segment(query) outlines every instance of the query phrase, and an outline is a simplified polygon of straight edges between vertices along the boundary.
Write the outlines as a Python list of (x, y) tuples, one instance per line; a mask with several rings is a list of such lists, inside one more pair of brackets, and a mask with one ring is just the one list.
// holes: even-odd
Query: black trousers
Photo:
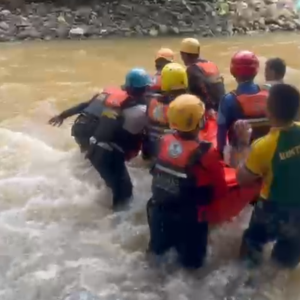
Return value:
[(255, 206), (248, 229), (244, 232), (241, 249), (241, 258), (249, 260), (254, 265), (259, 265), (262, 261), (263, 248), (266, 243), (271, 242), (276, 242), (272, 252), (272, 259), (283, 267), (292, 268), (296, 267), (300, 261), (300, 209), (295, 207), (291, 208), (282, 208), (270, 201), (260, 201), (255, 204)]
[(191, 215), (184, 213), (178, 213), (165, 209), (160, 206), (153, 203), (152, 198), (147, 203), (148, 221), (150, 233), (150, 238), (148, 251), (156, 255), (162, 255), (172, 248), (173, 248), (177, 251), (179, 263), (184, 267), (190, 269), (197, 269), (203, 265), (207, 253), (208, 233), (208, 224), (205, 222), (198, 222), (195, 216), (196, 214)]
[(94, 148), (89, 155), (89, 159), (94, 167), (98, 172), (109, 188), (111, 188), (113, 195), (113, 208), (116, 209), (122, 208), (129, 203), (132, 197), (132, 192), (133, 188), (130, 176), (127, 169), (125, 162), (124, 155), (117, 150), (109, 151), (98, 146), (94, 146)]
[(89, 140), (90, 138), (93, 134), (97, 125), (98, 124), (96, 119), (94, 118), (89, 117), (81, 115), (75, 120), (75, 121), (72, 127), (71, 132), (77, 144), (79, 145), (81, 152), (84, 152), (88, 150), (90, 145), (90, 141)]

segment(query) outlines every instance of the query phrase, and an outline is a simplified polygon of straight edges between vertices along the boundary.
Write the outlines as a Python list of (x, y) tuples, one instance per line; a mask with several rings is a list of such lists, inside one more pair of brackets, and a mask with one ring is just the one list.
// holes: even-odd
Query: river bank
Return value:
[(220, 36), (230, 36), (236, 34), (249, 34), (283, 30), (295, 31), (300, 29), (299, 15), (287, 1), (281, 2), (277, 0), (249, 0), (245, 2), (237, 1), (231, 1), (218, 3), (200, 2), (193, 0), (171, 0), (161, 4), (151, 1), (142, 1), (138, 0), (126, 1), (112, 2), (72, 9), (65, 7), (59, 7), (46, 3), (35, 3), (27, 4), (23, 10), (10, 10), (4, 7), (0, 12), (0, 41), (4, 42), (8, 41), (41, 39), (45, 40), (60, 39), (84, 39), (88, 38), (95, 39), (113, 36), (121, 37), (146, 36), (155, 37), (165, 35), (196, 35), (205, 37)]

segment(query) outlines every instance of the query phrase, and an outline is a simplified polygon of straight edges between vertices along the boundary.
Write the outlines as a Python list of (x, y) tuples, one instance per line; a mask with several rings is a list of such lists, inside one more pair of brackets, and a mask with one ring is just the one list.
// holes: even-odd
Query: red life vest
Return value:
[(106, 107), (109, 108), (121, 108), (123, 104), (128, 98), (128, 94), (124, 91), (123, 91), (119, 88), (106, 88), (99, 94), (95, 95), (89, 105), (83, 110), (83, 114), (86, 115), (92, 116), (96, 118), (99, 118), (102, 114)]
[(266, 117), (267, 97), (268, 99), (269, 92), (266, 90), (258, 90), (260, 91), (255, 94), (240, 94), (238, 95), (235, 90), (231, 92), (235, 97), (246, 119), (250, 119)]
[(128, 99), (128, 95), (127, 92), (117, 88), (106, 88), (108, 89), (104, 89), (102, 93), (106, 93), (106, 97), (104, 101), (104, 105), (107, 107), (112, 108), (121, 108), (124, 102)]
[(266, 115), (267, 99), (269, 94), (269, 90), (260, 90), (255, 94), (237, 94), (235, 90), (231, 92), (234, 96), (243, 114), (243, 119), (247, 120), (250, 124), (252, 128), (252, 140), (259, 138), (265, 135), (269, 132), (270, 128), (269, 120)]
[(201, 142), (197, 140), (186, 140), (182, 139), (176, 134), (167, 134), (162, 137), (160, 141), (159, 154), (158, 152), (157, 160), (152, 170), (153, 180), (152, 185), (153, 199), (157, 201), (163, 205), (169, 203), (175, 203), (181, 206), (187, 206), (188, 208), (191, 203), (194, 206), (196, 214), (198, 205), (206, 205), (211, 201), (213, 193), (211, 186), (204, 185), (199, 187), (193, 172), (193, 167), (199, 163), (200, 164), (201, 157), (210, 149), (211, 144), (206, 142)]
[(201, 71), (205, 77), (206, 81), (207, 82), (201, 82), (199, 87), (202, 92), (205, 99), (202, 99), (208, 103), (209, 103), (213, 104), (214, 100), (213, 98), (214, 98), (211, 94), (212, 86), (215, 84), (223, 84), (223, 79), (221, 76), (218, 68), (217, 65), (212, 62), (208, 61), (201, 61), (200, 59), (200, 61), (196, 63), (196, 65)]
[(205, 76), (208, 81), (212, 83), (216, 83), (221, 78), (219, 70), (217, 66), (217, 65), (212, 62), (208, 61), (200, 61), (195, 64), (201, 69), (202, 72)]
[(148, 103), (147, 110), (147, 115), (149, 120), (148, 131), (149, 136), (154, 139), (157, 139), (165, 133), (169, 128), (168, 120), (167, 115), (169, 104), (163, 103), (163, 96), (156, 94), (155, 93)]

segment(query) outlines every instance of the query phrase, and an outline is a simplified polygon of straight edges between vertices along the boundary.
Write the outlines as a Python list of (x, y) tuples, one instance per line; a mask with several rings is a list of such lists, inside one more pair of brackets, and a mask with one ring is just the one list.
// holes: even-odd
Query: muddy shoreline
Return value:
[(287, 1), (281, 2), (277, 0), (265, 0), (265, 2), (254, 0), (245, 1), (211, 2), (201, 2), (193, 0), (173, 0), (167, 1), (163, 4), (159, 4), (149, 1), (142, 1), (135, 0), (131, 1), (112, 2), (89, 6), (83, 6), (73, 9), (66, 7), (59, 7), (52, 4), (42, 3), (35, 3), (27, 4), (23, 10), (10, 10), (0, 6), (0, 42), (25, 40), (86, 39), (100, 39), (110, 37), (150, 37), (173, 36), (191, 36), (195, 35), (200, 37), (231, 36), (238, 34), (253, 35), (251, 34), (279, 31), (296, 31), (300, 29), (300, 21), (298, 13)]

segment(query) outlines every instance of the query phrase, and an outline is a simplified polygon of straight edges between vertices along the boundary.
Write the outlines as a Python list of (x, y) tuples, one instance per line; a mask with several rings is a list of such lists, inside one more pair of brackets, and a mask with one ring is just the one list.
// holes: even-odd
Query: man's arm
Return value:
[(263, 176), (266, 172), (269, 164), (270, 156), (267, 155), (270, 150), (266, 144), (265, 138), (261, 138), (253, 143), (250, 150), (249, 154), (245, 162), (240, 165), (237, 170), (237, 180), (240, 185), (248, 185), (256, 181)]
[(90, 100), (86, 102), (83, 102), (68, 109), (64, 111), (60, 114), (60, 118), (61, 117), (64, 119), (68, 118), (72, 116), (80, 113), (90, 104), (92, 100)]
[(217, 137), (217, 148), (220, 153), (223, 154), (223, 151), (226, 144), (227, 135), (230, 116), (230, 111), (228, 103), (230, 100), (228, 95), (226, 95), (221, 101), (219, 106), (217, 124), (218, 124)]
[(79, 114), (87, 107), (89, 106), (91, 102), (95, 100), (98, 96), (100, 94), (96, 94), (92, 99), (86, 102), (83, 102), (72, 107), (64, 111), (60, 114), (51, 118), (48, 122), (50, 124), (54, 126), (56, 125), (59, 126), (63, 123), (64, 120), (74, 115)]
[(188, 85), (190, 93), (195, 95), (199, 97), (202, 95), (203, 91), (201, 91), (201, 85), (205, 83), (205, 76), (197, 66), (192, 65), (187, 68)]

